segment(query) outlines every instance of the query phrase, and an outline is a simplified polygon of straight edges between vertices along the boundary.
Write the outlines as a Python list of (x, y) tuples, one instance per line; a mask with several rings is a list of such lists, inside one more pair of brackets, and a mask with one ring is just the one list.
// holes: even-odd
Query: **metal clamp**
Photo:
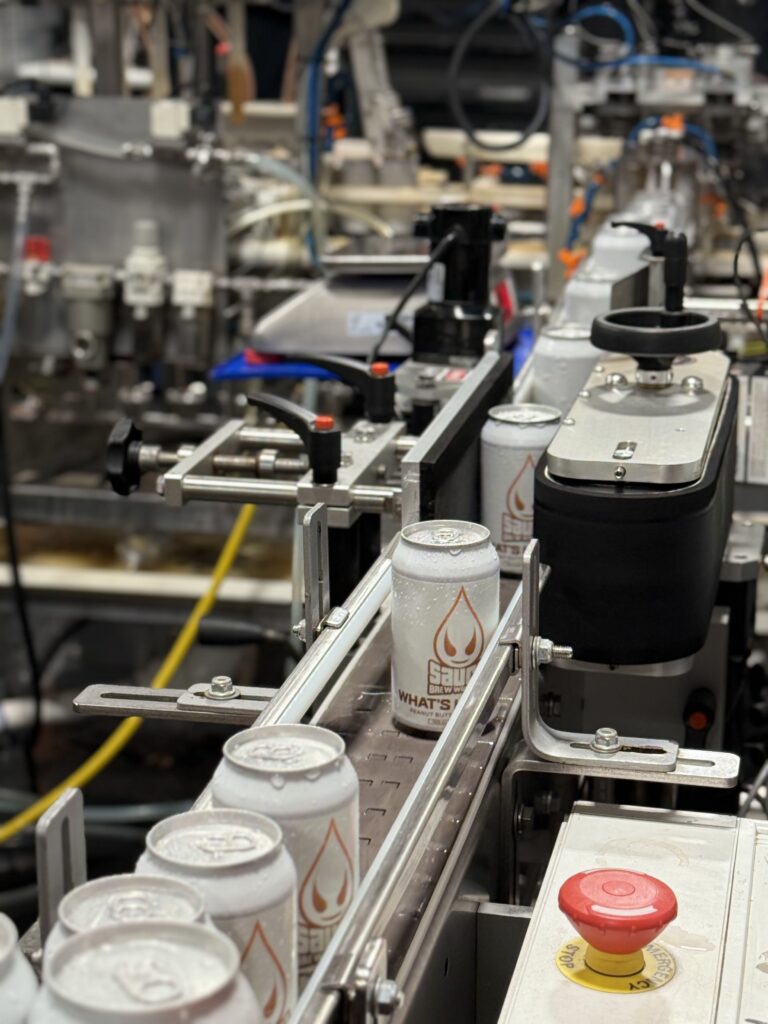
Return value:
[(276, 690), (257, 687), (235, 687), (229, 677), (217, 676), (209, 683), (194, 684), (188, 689), (153, 689), (145, 687), (93, 685), (87, 687), (73, 700), (73, 708), (77, 713), (118, 717), (139, 716), (145, 718), (197, 721), (237, 726), (253, 724), (274, 696)]
[(552, 729), (542, 719), (539, 708), (538, 667), (559, 658), (572, 658), (572, 650), (539, 637), (540, 554), (538, 541), (533, 539), (524, 552), (522, 578), (523, 600), (520, 654), (522, 694), (522, 729), (527, 745), (534, 754), (546, 761), (590, 767), (601, 765), (622, 772), (669, 772), (674, 770), (678, 759), (678, 744), (672, 741), (620, 736), (611, 728), (599, 729), (596, 734), (569, 732)]
[(387, 944), (385, 939), (377, 938), (367, 942), (355, 967), (351, 990), (346, 992), (349, 1002), (347, 1019), (353, 1024), (382, 1024), (390, 1018), (402, 1003), (404, 995), (396, 982), (387, 976)]
[(38, 904), (41, 946), (45, 942), (57, 919), (58, 907), (61, 900), (68, 892), (86, 881), (86, 846), (82, 790), (71, 787), (40, 817), (35, 830), (36, 862), (38, 885)]

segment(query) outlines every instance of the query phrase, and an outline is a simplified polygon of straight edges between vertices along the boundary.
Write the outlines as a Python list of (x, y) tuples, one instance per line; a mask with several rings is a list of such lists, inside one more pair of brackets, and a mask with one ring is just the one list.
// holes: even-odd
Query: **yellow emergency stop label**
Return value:
[(619, 976), (596, 971), (586, 963), (588, 944), (582, 938), (574, 938), (559, 949), (556, 958), (557, 967), (565, 977), (582, 986), (594, 990), (617, 994), (633, 994), (651, 991), (659, 988), (666, 984), (674, 977), (676, 968), (672, 955), (662, 946), (654, 942), (644, 948), (644, 967), (636, 973)]

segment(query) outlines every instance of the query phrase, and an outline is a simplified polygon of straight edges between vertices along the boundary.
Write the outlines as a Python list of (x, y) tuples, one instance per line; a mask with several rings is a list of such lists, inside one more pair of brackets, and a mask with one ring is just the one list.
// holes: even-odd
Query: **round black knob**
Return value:
[(591, 335), (592, 344), (600, 349), (629, 355), (636, 359), (641, 368), (661, 369), (670, 367), (675, 357), (689, 355), (720, 348), (722, 344), (721, 330), (717, 321), (701, 313), (689, 311), (674, 312), (658, 307), (639, 307), (612, 311), (593, 320)]
[(107, 446), (106, 465), (106, 473), (113, 490), (121, 496), (127, 496), (139, 487), (141, 476), (139, 456), (143, 438), (142, 433), (130, 419), (124, 418), (117, 422), (110, 433)]

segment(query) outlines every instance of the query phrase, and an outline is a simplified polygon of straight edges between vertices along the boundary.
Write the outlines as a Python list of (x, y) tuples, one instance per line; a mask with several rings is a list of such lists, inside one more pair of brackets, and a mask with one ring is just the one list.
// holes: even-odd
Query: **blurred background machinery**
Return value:
[[(734, 843), (763, 843), (763, 827), (733, 820), (765, 817), (766, 745), (764, 542), (768, 489), (768, 419), (764, 165), (768, 134), (768, 15), (757, 2), (617, 0), (613, 3), (319, 0), (5, 2), (0, 2), (0, 500), (4, 516), (1, 621), (8, 642), (0, 676), (0, 810), (8, 820), (84, 760), (109, 733), (102, 717), (142, 713), (148, 723), (104, 775), (94, 764), (85, 818), (90, 874), (131, 869), (150, 824), (199, 799), (234, 723), (315, 721), (341, 732), (362, 782), (363, 886), (295, 1019), (344, 1020), (364, 950), (381, 938), (405, 1003), (380, 1014), (415, 1021), (443, 1006), (463, 1020), (525, 1019), (529, 987), (493, 949), (518, 950), (532, 919), (521, 965), (539, 962), (557, 880), (579, 828), (636, 833), (706, 829), (699, 812), (720, 812)], [(422, 518), (480, 519), (479, 433), (491, 407), (508, 400), (556, 407), (563, 423), (539, 465), (533, 516), (543, 562), (542, 633), (574, 648), (572, 660), (537, 659), (539, 571), (534, 553), (522, 579), (504, 580), (502, 627), (451, 724), (436, 742), (393, 729), (389, 715), (389, 558), (399, 527)], [(25, 930), (38, 916), (33, 834), (15, 826), (0, 839), (0, 906)], [(217, 711), (206, 689), (214, 675), (260, 691)], [(233, 573), (207, 580), (211, 562), (234, 527), (240, 553)]]

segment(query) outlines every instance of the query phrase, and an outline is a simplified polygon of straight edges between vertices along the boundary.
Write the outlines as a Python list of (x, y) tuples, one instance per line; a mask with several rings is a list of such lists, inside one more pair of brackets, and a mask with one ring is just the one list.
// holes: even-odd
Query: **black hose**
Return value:
[(20, 563), (12, 498), (10, 469), (7, 454), (6, 434), (7, 430), (4, 402), (0, 398), (0, 502), (4, 519), (9, 562), (11, 573), (11, 585), (12, 595), (21, 632), (28, 665), (31, 694), (35, 703), (35, 711), (33, 727), (28, 746), (33, 746), (39, 732), (41, 708), (41, 685), (40, 672), (28, 610), (26, 597), (20, 574)]
[(399, 322), (399, 318), (408, 301), (422, 285), (432, 267), (438, 262), (455, 240), (457, 236), (456, 232), (451, 231), (440, 240), (432, 251), (428, 261), (413, 278), (398, 302), (397, 306), (387, 318), (381, 333), (371, 350), (369, 357), (369, 363), (375, 362), (380, 356), (380, 352), (391, 331), (395, 330), (408, 340), (412, 341), (407, 331)]
[(478, 138), (476, 129), (469, 120), (460, 95), (460, 75), (466, 55), (476, 36), (498, 13), (506, 8), (505, 0), (492, 0), (469, 25), (457, 42), (451, 57), (448, 70), (448, 101), (454, 120), (476, 146), (489, 151), (503, 151), (519, 147), (544, 126), (549, 115), (550, 92), (545, 49), (541, 44), (527, 20), (519, 14), (509, 13), (509, 19), (529, 42), (537, 58), (539, 77), (539, 93), (537, 106), (529, 123), (513, 143), (487, 143)]

